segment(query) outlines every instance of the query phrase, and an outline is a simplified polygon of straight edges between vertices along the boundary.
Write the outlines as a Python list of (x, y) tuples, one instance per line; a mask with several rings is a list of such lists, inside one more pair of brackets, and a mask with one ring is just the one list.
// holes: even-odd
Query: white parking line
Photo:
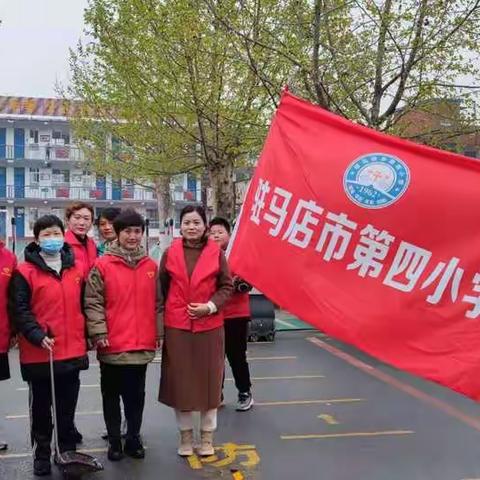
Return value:
[[(101, 386), (98, 384), (81, 384), (80, 387), (83, 388), (98, 388)], [(22, 387), (15, 389), (18, 391), (28, 391), (28, 387)]]
[[(85, 416), (96, 415), (103, 415), (103, 411), (80, 411), (75, 413), (75, 415)], [(28, 419), (30, 415), (26, 414), (19, 414), (15, 415), (7, 415), (5, 418), (8, 420), (24, 419)]]

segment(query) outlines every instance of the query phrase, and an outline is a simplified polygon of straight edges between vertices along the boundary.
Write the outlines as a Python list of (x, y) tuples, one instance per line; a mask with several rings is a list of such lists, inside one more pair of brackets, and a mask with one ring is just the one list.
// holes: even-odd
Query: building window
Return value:
[(147, 208), (146, 211), (146, 218), (147, 218), (151, 221), (158, 221), (159, 219), (158, 209), (154, 208)]
[(38, 185), (40, 180), (40, 172), (39, 168), (30, 168), (30, 185)]
[(70, 181), (70, 172), (69, 170), (65, 170), (53, 169), (52, 174), (52, 182), (55, 184), (68, 184)]
[(91, 188), (92, 187), (95, 185), (94, 180), (94, 179), (91, 172), (89, 171), (84, 170), (82, 173), (82, 183), (83, 187)]
[(66, 145), (70, 144), (70, 134), (59, 131), (54, 130), (52, 133), (52, 140), (54, 140), (54, 143), (58, 144), (62, 144)]
[(37, 130), (30, 129), (30, 143), (38, 144), (39, 142), (39, 131)]

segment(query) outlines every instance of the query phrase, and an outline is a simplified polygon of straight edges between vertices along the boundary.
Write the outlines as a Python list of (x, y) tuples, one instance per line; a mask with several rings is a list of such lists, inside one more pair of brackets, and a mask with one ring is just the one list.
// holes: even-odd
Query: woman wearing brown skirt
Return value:
[(233, 288), (226, 260), (220, 248), (213, 241), (208, 240), (205, 211), (202, 207), (189, 205), (183, 209), (180, 216), (182, 238), (173, 242), (161, 259), (159, 280), (164, 299), (164, 316), (165, 334), (163, 348), (159, 401), (174, 408), (181, 438), (178, 454), (182, 456), (193, 455), (193, 412), (198, 411), (201, 417), (200, 428), (201, 443), (197, 453), (201, 455), (213, 455), (213, 433), (216, 428), (217, 409), (220, 404), (224, 366), (224, 340), (222, 308), (231, 295)]

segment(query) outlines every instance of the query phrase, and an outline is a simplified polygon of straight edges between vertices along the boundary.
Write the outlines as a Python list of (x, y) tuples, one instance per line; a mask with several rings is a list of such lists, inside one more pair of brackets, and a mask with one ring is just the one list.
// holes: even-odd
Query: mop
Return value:
[(74, 451), (66, 451), (60, 454), (58, 440), (57, 416), (54, 372), (53, 355), (53, 351), (50, 347), (49, 352), (50, 373), (51, 381), (52, 407), (53, 413), (54, 444), (55, 450), (55, 462), (64, 475), (64, 478), (69, 478), (71, 479), (80, 478), (83, 474), (95, 472), (103, 470), (103, 465), (95, 458), (89, 455)]

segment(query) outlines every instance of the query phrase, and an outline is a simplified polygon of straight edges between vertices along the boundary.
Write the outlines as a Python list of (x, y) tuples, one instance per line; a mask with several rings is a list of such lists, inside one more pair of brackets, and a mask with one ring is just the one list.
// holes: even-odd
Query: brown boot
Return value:
[(213, 432), (211, 431), (201, 431), (201, 444), (199, 449), (198, 450), (198, 454), (201, 456), (209, 456), (214, 455), (213, 438)]
[(185, 457), (189, 457), (187, 456), (193, 455), (193, 430), (184, 430), (180, 432), (180, 445), (177, 452), (179, 456)]

